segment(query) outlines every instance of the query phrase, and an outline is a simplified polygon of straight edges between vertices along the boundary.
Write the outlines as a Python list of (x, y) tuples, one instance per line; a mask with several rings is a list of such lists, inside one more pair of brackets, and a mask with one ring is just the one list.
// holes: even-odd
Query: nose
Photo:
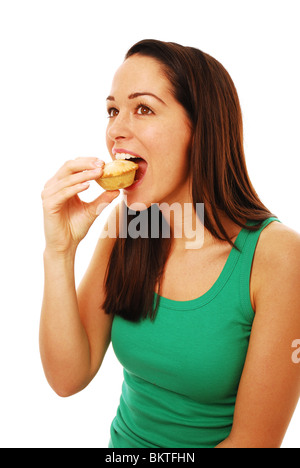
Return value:
[(110, 120), (107, 127), (107, 136), (110, 140), (114, 142), (119, 140), (122, 139), (127, 139), (131, 137), (132, 133), (130, 126), (129, 118), (125, 115), (121, 115), (121, 113), (118, 114), (118, 115), (111, 119)]

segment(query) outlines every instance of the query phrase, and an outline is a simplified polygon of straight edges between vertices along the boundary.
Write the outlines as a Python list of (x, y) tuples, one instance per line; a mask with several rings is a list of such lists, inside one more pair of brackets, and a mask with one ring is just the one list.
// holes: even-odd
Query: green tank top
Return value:
[(115, 354), (124, 368), (124, 379), (119, 407), (111, 426), (110, 448), (213, 448), (226, 438), (231, 431), (237, 392), (247, 352), (254, 315), (250, 299), (249, 285), (252, 262), (257, 242), (261, 232), (271, 221), (279, 221), (276, 217), (265, 220), (259, 231), (253, 232), (246, 229), (241, 230), (235, 242), (240, 252), (233, 248), (219, 277), (210, 290), (197, 299), (186, 301), (176, 301), (161, 297), (155, 320), (146, 319), (134, 324), (116, 316), (112, 328), (112, 343)]

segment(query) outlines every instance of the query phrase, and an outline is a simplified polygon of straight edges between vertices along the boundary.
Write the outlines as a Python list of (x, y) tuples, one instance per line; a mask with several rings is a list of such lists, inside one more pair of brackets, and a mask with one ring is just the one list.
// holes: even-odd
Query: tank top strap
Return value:
[[(251, 302), (250, 291), (250, 279), (253, 260), (258, 240), (262, 231), (273, 221), (281, 222), (277, 217), (270, 217), (263, 221), (261, 227), (256, 231), (250, 231), (244, 228), (241, 234), (238, 238), (237, 246), (240, 250), (240, 256), (237, 267), (240, 281), (240, 296), (243, 314), (248, 321), (252, 322), (254, 317), (254, 313)], [(246, 225), (253, 225), (257, 224), (256, 222), (248, 221)]]

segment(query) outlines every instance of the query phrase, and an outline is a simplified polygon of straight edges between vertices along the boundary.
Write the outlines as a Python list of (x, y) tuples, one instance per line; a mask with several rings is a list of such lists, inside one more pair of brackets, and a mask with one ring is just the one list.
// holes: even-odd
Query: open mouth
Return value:
[(134, 156), (130, 154), (126, 153), (116, 153), (115, 157), (116, 157), (117, 160), (130, 160), (134, 162), (139, 166), (136, 172), (134, 182), (131, 186), (126, 188), (126, 190), (130, 190), (134, 188), (141, 183), (144, 178), (147, 171), (148, 164), (143, 158)]

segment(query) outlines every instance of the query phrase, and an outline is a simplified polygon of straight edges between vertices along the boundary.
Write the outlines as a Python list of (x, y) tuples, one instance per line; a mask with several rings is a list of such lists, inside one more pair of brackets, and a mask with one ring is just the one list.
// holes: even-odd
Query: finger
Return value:
[(62, 179), (58, 180), (53, 180), (52, 183), (45, 187), (44, 192), (44, 196), (51, 196), (68, 187), (74, 186), (82, 183), (97, 179), (101, 177), (103, 173), (103, 167), (96, 167), (96, 168), (69, 175)]
[(51, 199), (51, 205), (54, 206), (59, 207), (61, 206), (76, 195), (88, 189), (90, 185), (90, 182), (84, 182), (78, 184), (67, 187), (65, 187), (54, 195)]
[(54, 177), (56, 180), (60, 180), (72, 174), (90, 170), (101, 167), (104, 168), (105, 162), (97, 158), (93, 157), (94, 158), (86, 157), (82, 157), (76, 159), (67, 161), (59, 170)]
[(104, 192), (92, 202), (86, 204), (88, 210), (91, 216), (95, 218), (100, 215), (100, 214), (113, 200), (119, 196), (120, 192), (119, 190), (114, 190), (116, 191), (106, 191)]
[(67, 176), (63, 179), (61, 180), (59, 185), (63, 187), (65, 187), (69, 186), (88, 181), (95, 180), (99, 179), (103, 174), (103, 166), (99, 167), (97, 167), (90, 170), (87, 170), (83, 171)]
[(101, 160), (95, 157), (91, 158), (82, 158), (82, 157), (75, 160), (70, 160), (65, 162), (63, 166), (59, 169), (53, 177), (48, 180), (44, 186), (44, 190), (56, 183), (60, 180), (71, 174), (85, 171), (100, 167), (104, 167), (105, 163)]

